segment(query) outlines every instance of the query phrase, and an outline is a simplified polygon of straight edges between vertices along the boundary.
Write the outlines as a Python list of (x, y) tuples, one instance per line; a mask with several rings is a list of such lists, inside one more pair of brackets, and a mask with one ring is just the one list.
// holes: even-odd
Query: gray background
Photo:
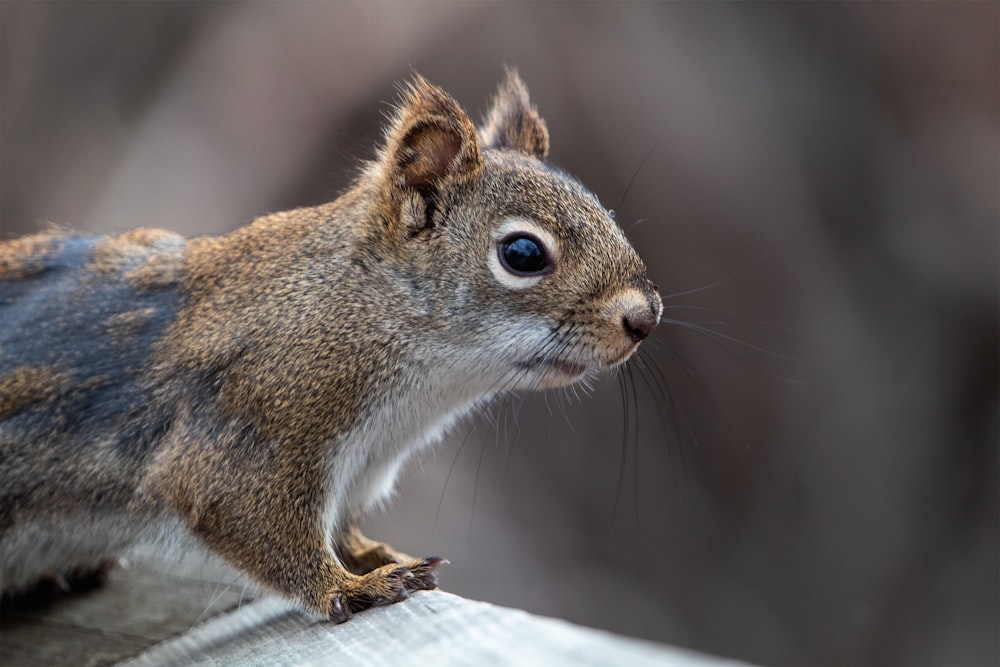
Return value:
[(191, 234), (223, 233), (265, 212), (332, 199), (347, 184), (358, 160), (369, 157), (397, 83), (415, 69), (453, 93), (477, 119), (506, 63), (518, 66), (552, 132), (552, 160), (578, 176), (616, 212), (666, 296), (667, 316), (711, 331), (664, 323), (624, 377), (598, 382), (593, 391), (517, 397), (463, 427), (403, 480), (398, 499), (368, 530), (407, 551), (447, 555), (442, 584), (450, 591), (639, 636), (768, 663), (997, 664), (998, 654), (998, 82), (1000, 7), (995, 3), (364, 3), (1, 3), (0, 11), (0, 236), (35, 230), (46, 220), (96, 232), (155, 225)]

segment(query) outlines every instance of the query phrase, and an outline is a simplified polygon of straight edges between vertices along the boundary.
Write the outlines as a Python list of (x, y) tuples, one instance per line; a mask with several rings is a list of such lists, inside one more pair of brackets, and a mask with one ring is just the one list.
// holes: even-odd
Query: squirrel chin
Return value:
[(535, 368), (539, 374), (539, 378), (533, 386), (538, 389), (551, 389), (565, 387), (572, 385), (584, 378), (587, 374), (593, 372), (592, 368), (580, 363), (563, 360), (548, 360), (538, 364)]
[(562, 359), (552, 359), (538, 360), (529, 367), (538, 374), (538, 379), (531, 385), (533, 389), (551, 389), (567, 387), (577, 383), (589, 374), (593, 375), (598, 373), (602, 370), (612, 369), (626, 362), (638, 348), (637, 344), (627, 350), (619, 358), (588, 364)]

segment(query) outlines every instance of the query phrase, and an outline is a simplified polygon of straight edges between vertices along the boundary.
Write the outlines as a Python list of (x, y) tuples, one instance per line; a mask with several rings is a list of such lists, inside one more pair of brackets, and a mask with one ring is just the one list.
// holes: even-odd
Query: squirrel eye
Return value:
[(503, 239), (498, 245), (498, 254), (502, 265), (506, 270), (515, 275), (526, 276), (538, 275), (549, 272), (552, 267), (548, 256), (542, 243), (535, 237), (524, 233), (520, 233)]

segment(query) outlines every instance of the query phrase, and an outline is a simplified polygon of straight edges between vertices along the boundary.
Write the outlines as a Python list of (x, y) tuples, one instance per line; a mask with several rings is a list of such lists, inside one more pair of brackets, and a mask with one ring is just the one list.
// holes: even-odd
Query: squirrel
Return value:
[(508, 69), (478, 130), (454, 98), (416, 73), (404, 87), (380, 145), (346, 192), (331, 203), (267, 215), (224, 236), (186, 238), (168, 231), (140, 228), (115, 235), (89, 236), (51, 230), (0, 243), (0, 591), (13, 594), (46, 577), (68, 575), (111, 561), (137, 541), (190, 537), (266, 587), (325, 619), (341, 622), (365, 608), (402, 601), (412, 591), (435, 588), (442, 557), (414, 558), (361, 534), (357, 521), (389, 495), (404, 463), (442, 437), (455, 422), (502, 393), (567, 386), (625, 362), (661, 319), (662, 301), (638, 255), (597, 197), (572, 177), (547, 163), (549, 133), (516, 72)]

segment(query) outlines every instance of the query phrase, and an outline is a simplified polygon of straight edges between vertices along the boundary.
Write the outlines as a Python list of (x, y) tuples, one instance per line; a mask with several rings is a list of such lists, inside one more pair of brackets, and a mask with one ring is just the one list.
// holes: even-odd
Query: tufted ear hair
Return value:
[(386, 133), (386, 143), (380, 162), (385, 174), (397, 187), (417, 189), (425, 197), (437, 190), (450, 178), (475, 175), (481, 167), (481, 157), (474, 127), (467, 115), (452, 97), (417, 74), (403, 91), (401, 101)]
[(546, 124), (530, 101), (527, 89), (514, 68), (507, 68), (505, 80), (501, 82), (493, 99), (492, 106), (479, 133), (481, 144), (487, 148), (517, 150), (542, 160), (547, 156), (549, 148), (549, 137)]

